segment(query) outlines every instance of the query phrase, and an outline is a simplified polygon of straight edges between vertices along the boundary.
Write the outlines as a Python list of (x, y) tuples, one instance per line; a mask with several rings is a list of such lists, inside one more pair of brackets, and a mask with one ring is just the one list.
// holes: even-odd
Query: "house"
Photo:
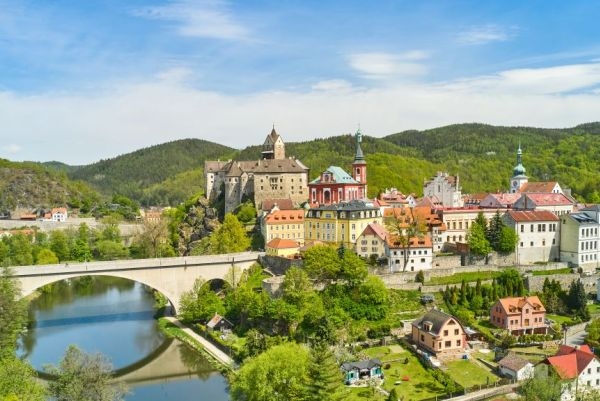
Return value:
[(467, 347), (467, 342), (464, 328), (460, 322), (454, 317), (437, 309), (432, 309), (423, 316), (412, 323), (412, 341), (420, 348), (438, 357), (450, 356), (462, 354)]
[(58, 222), (63, 222), (67, 220), (68, 215), (67, 208), (63, 207), (59, 207), (57, 208), (53, 208), (50, 213), (51, 217), (51, 221)]
[(260, 220), (261, 224), (261, 232), (265, 242), (269, 242), (274, 239), (278, 238), (291, 240), (303, 244), (304, 242), (304, 215), (305, 211), (303, 209), (279, 210), (277, 206), (274, 206), (268, 214), (262, 216)]
[(600, 390), (600, 362), (588, 345), (576, 346), (561, 345), (556, 355), (546, 358), (543, 362), (554, 370), (559, 377), (566, 382), (561, 399), (563, 401), (574, 400), (577, 394), (582, 394), (588, 389)]
[(348, 249), (354, 249), (357, 239), (370, 223), (382, 224), (381, 210), (370, 201), (354, 200), (352, 201), (326, 205), (319, 205), (315, 207), (310, 207), (305, 214), (305, 228), (304, 237), (305, 241), (320, 241), (331, 244), (339, 245), (343, 244)]
[(330, 166), (315, 179), (308, 184), (309, 195), (309, 202), (327, 205), (359, 199), (363, 199), (367, 198), (367, 165), (360, 144), (362, 140), (362, 135), (359, 129), (355, 135), (356, 141), (356, 148), (355, 157), (352, 166), (352, 173), (348, 175), (341, 167), (335, 166)]
[(369, 223), (357, 239), (355, 248), (355, 252), (360, 256), (364, 258), (368, 258), (372, 256), (378, 258), (382, 258), (386, 256), (386, 242), (387, 232), (383, 226), (375, 222), (373, 223)]
[(206, 325), (208, 331), (214, 331), (227, 332), (232, 330), (233, 325), (230, 321), (216, 313)]
[(342, 364), (341, 369), (343, 371), (346, 384), (352, 384), (358, 380), (377, 378), (384, 379), (384, 374), (382, 370), (382, 364), (380, 360), (375, 358), (361, 361), (349, 362)]
[(297, 241), (279, 238), (275, 238), (266, 244), (266, 255), (272, 256), (276, 256), (288, 258), (292, 258), (299, 254), (300, 245)]
[[(418, 237), (411, 237), (408, 244), (404, 244), (398, 240), (398, 236), (389, 235), (386, 239), (386, 254), (391, 272), (413, 271), (428, 270), (432, 269), (433, 261), (433, 246), (430, 238), (426, 236)], [(405, 260), (405, 252), (407, 256)]]
[(234, 160), (224, 161), (205, 161), (204, 169), (205, 177), (205, 194), (210, 201), (217, 199), (223, 193), (225, 204), (225, 212), (231, 212), (247, 197), (253, 200), (257, 210), (261, 210), (263, 201), (270, 199), (290, 198), (295, 204), (300, 204), (306, 201), (308, 197), (308, 168), (300, 161), (294, 158), (285, 158), (285, 145), (281, 137), (274, 128), (265, 140), (261, 154), (261, 159), (250, 161), (238, 161)]
[(548, 326), (545, 322), (545, 315), (546, 311), (543, 305), (537, 296), (529, 296), (525, 297), (508, 297), (497, 300), (490, 310), (490, 322), (496, 327), (508, 330), (511, 334), (517, 336), (525, 334), (547, 334), (548, 330)]
[(295, 209), (294, 204), (292, 200), (288, 198), (283, 198), (279, 199), (266, 199), (262, 201), (261, 208), (261, 215), (265, 215), (275, 210), (290, 210)]
[(551, 193), (564, 194), (562, 189), (558, 182), (551, 181), (549, 182), (526, 182), (519, 188), (519, 192), (524, 193)]
[(558, 216), (551, 212), (546, 210), (525, 210), (521, 211), (511, 210), (504, 214), (503, 220), (507, 226), (515, 230), (519, 237), (519, 240), (515, 248), (515, 257), (519, 265), (541, 262), (555, 261), (559, 260), (560, 254), (559, 250), (560, 242), (560, 220)]
[(423, 191), (424, 197), (427, 197), (437, 199), (442, 206), (447, 207), (460, 207), (464, 206), (463, 199), (459, 182), (459, 175), (452, 176), (445, 172), (437, 172), (437, 174), (429, 180), (424, 182)]
[(519, 381), (527, 379), (532, 378), (534, 374), (534, 365), (530, 362), (520, 357), (513, 353), (510, 353), (507, 355), (498, 362), (498, 367), (500, 375), (506, 377)]
[(544, 210), (549, 211), (559, 216), (573, 212), (574, 208), (574, 201), (562, 193), (522, 193), (521, 196), (513, 205), (513, 210)]
[(395, 188), (387, 188), (378, 195), (378, 200), (385, 202), (391, 207), (403, 207), (405, 206), (412, 207), (416, 206), (416, 200), (414, 194), (405, 195)]
[(493, 209), (481, 209), (477, 207), (464, 207), (460, 208), (440, 208), (436, 209), (437, 212), (444, 225), (445, 231), (442, 232), (443, 238), (445, 243), (450, 244), (463, 243), (467, 241), (467, 235), (471, 226), (476, 219), (479, 213), (483, 213), (484, 216), (488, 221), (495, 216), (497, 210)]
[(521, 198), (522, 195), (519, 193), (490, 193), (483, 199), (481, 201), (479, 205), (481, 208), (504, 209), (511, 209), (514, 203)]
[(446, 226), (436, 211), (429, 206), (422, 206), (408, 207), (397, 207), (385, 209), (383, 212), (384, 220), (404, 230), (409, 228), (411, 224), (417, 224), (419, 230), (425, 236), (429, 237), (434, 248), (434, 252), (438, 252), (442, 250), (444, 237), (443, 236), (446, 230)]
[(584, 208), (578, 212), (567, 215), (560, 216), (560, 260), (574, 267), (580, 267), (587, 271), (594, 271), (598, 265), (600, 249), (597, 247), (600, 240), (600, 206), (596, 205)]

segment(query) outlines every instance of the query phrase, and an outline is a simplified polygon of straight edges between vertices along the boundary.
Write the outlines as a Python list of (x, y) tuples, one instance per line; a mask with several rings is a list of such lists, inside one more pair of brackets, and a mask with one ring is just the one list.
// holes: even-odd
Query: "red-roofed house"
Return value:
[(290, 210), (280, 210), (277, 208), (273, 208), (271, 212), (261, 218), (261, 232), (266, 243), (277, 238), (293, 240), (294, 242), (298, 242), (302, 245), (304, 242), (304, 210), (300, 209)]
[(546, 210), (524, 210), (522, 211), (510, 210), (503, 216), (504, 222), (518, 234), (519, 238), (515, 251), (516, 260), (518, 264), (531, 264), (537, 262), (542, 262), (555, 261), (559, 260), (560, 230), (559, 217), (555, 214)]
[(387, 233), (384, 227), (378, 223), (374, 222), (375, 223), (369, 223), (357, 239), (355, 246), (355, 251), (360, 257), (368, 258), (374, 255), (378, 258), (385, 257), (385, 246)]
[(562, 193), (522, 193), (520, 199), (513, 204), (513, 210), (543, 210), (550, 211), (559, 216), (573, 212), (574, 208), (574, 202)]
[(297, 242), (292, 240), (276, 238), (266, 243), (266, 254), (270, 256), (277, 256), (287, 258), (292, 258), (299, 254), (300, 244)]
[(563, 194), (563, 191), (561, 187), (558, 182), (526, 182), (519, 188), (519, 192), (524, 193), (554, 193)]
[(546, 311), (543, 305), (537, 296), (531, 296), (527, 297), (508, 297), (497, 300), (490, 310), (490, 322), (497, 327), (508, 330), (512, 335), (535, 334), (546, 334), (548, 329), (545, 320), (545, 315)]
[(481, 201), (478, 205), (482, 208), (507, 209), (511, 209), (514, 203), (521, 198), (522, 195), (518, 193), (490, 193), (483, 199)]
[(543, 362), (552, 367), (561, 379), (566, 381), (570, 381), (569, 385), (565, 386), (560, 400), (574, 400), (576, 394), (582, 394), (588, 389), (600, 389), (600, 362), (589, 347), (585, 345), (574, 347), (565, 345), (561, 345), (556, 355), (547, 358)]
[[(397, 237), (390, 235), (386, 239), (386, 255), (388, 259), (391, 272), (412, 271), (427, 270), (432, 269), (433, 259), (433, 249), (431, 240), (428, 236), (418, 237), (411, 237), (409, 246), (405, 246), (401, 244)], [(405, 264), (405, 252), (406, 254), (406, 267)]]

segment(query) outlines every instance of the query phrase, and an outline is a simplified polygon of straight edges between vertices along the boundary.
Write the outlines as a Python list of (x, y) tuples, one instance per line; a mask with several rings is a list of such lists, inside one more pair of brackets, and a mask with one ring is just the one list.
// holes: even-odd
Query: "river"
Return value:
[(226, 380), (203, 356), (179, 341), (168, 339), (159, 331), (155, 319), (154, 296), (140, 283), (118, 278), (97, 276), (59, 282), (44, 288), (42, 294), (30, 303), (31, 328), (20, 339), (19, 354), (26, 357), (39, 372), (48, 364), (57, 365), (69, 345), (74, 344), (86, 352), (99, 352), (107, 356), (122, 379), (128, 384), (130, 392), (126, 397), (126, 401), (206, 400), (223, 401), (228, 400)]

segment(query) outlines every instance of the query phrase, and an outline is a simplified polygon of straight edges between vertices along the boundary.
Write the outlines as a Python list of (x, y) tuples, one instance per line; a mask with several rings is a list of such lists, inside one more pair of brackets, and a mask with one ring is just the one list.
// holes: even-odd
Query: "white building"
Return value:
[(508, 227), (514, 229), (519, 237), (515, 252), (518, 264), (532, 264), (536, 262), (542, 262), (555, 261), (559, 260), (560, 230), (560, 220), (554, 213), (544, 210), (530, 210), (520, 211), (510, 210), (504, 216), (504, 221)]
[(588, 346), (584, 345), (575, 347), (565, 345), (561, 345), (556, 355), (547, 358), (544, 362), (555, 370), (558, 375), (565, 383), (561, 397), (561, 401), (572, 401), (578, 398), (587, 391), (591, 389), (597, 390), (600, 389), (600, 362)]
[[(430, 238), (426, 236), (420, 237), (413, 237), (410, 241), (410, 246), (403, 246), (396, 240), (394, 236), (388, 235), (386, 243), (386, 256), (388, 257), (390, 272), (415, 271), (432, 269), (433, 261), (433, 246)], [(406, 268), (405, 267), (405, 251), (408, 258)]]
[(581, 267), (588, 271), (592, 271), (598, 266), (599, 262), (600, 222), (599, 223), (600, 206), (596, 205), (591, 207), (582, 209), (577, 213), (573, 213), (569, 215), (564, 215), (560, 217), (561, 228), (560, 255), (561, 261), (566, 262), (575, 267)]
[(513, 353), (509, 353), (508, 355), (501, 359), (498, 363), (500, 374), (506, 377), (520, 381), (533, 377), (534, 373), (534, 367), (532, 363), (520, 357)]
[(437, 175), (424, 183), (423, 192), (425, 197), (436, 199), (443, 207), (462, 207), (464, 204), (460, 186), (459, 183), (459, 175), (451, 176), (447, 173), (437, 172)]
[(573, 212), (574, 206), (573, 201), (563, 194), (557, 193), (523, 193), (520, 199), (513, 204), (513, 210), (544, 210), (549, 211), (559, 216)]

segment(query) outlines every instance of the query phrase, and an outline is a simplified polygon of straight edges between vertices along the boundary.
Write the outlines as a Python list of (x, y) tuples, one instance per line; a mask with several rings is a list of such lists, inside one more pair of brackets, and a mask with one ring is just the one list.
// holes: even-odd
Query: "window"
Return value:
[(444, 347), (446, 348), (450, 348), (451, 346), (451, 341), (445, 341)]
[(444, 336), (448, 336), (448, 330), (444, 330), (443, 334)]
[(456, 346), (459, 347), (461, 346), (461, 340), (456, 340)]
[(423, 343), (424, 341), (424, 336), (422, 333), (420, 338)]
[(455, 329), (454, 331), (454, 335), (458, 335), (459, 333), (459, 329)]

